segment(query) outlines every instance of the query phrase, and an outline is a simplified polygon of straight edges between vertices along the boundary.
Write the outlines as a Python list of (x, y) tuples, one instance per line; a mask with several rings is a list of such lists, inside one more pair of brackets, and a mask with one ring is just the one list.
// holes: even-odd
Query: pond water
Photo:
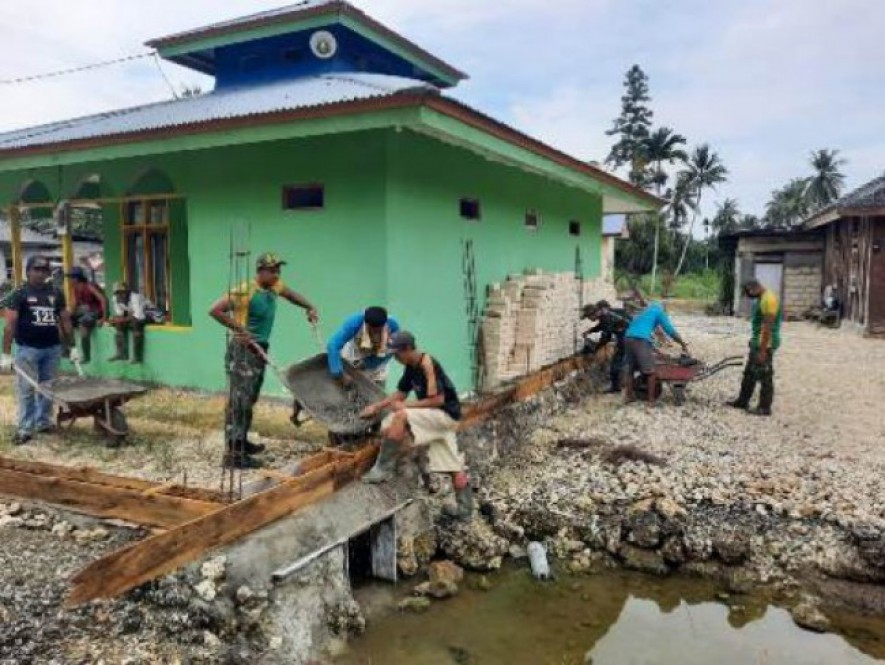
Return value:
[(718, 594), (714, 585), (703, 580), (680, 578), (655, 578), (620, 572), (566, 578), (550, 583), (535, 582), (524, 570), (511, 569), (489, 578), (494, 586), (489, 592), (472, 589), (477, 578), (467, 578), (458, 597), (436, 602), (424, 614), (392, 613), (373, 619), (370, 608), (367, 634), (353, 641), (336, 663), (354, 665), (481, 665), (680, 664), (754, 665), (853, 664), (885, 662), (885, 621), (844, 615), (830, 617), (838, 633), (818, 634), (797, 628), (787, 611), (756, 597)]

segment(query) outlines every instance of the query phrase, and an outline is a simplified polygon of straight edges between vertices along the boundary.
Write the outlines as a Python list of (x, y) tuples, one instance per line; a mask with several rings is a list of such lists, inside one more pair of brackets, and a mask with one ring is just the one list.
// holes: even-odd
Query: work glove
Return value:
[(82, 352), (77, 348), (75, 347), (70, 350), (69, 360), (74, 364), (78, 364), (82, 362)]
[(0, 357), (0, 372), (10, 372), (13, 367), (13, 357), (9, 354), (3, 353)]

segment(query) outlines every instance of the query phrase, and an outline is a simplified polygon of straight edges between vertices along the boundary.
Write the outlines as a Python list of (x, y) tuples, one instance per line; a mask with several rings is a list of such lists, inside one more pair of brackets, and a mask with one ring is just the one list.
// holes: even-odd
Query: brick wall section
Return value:
[[(578, 350), (582, 339), (581, 332), (589, 326), (588, 322), (580, 320), (580, 285), (572, 272), (550, 273), (535, 270), (522, 275), (511, 275), (504, 283), (491, 285), (482, 322), (482, 345), (483, 389), (488, 390), (504, 382), (535, 371), (573, 354)], [(584, 281), (583, 303), (593, 302), (601, 298), (614, 298), (614, 287), (603, 279)]]
[(816, 266), (786, 266), (784, 273), (784, 314), (786, 318), (795, 319), (801, 318), (805, 311), (820, 304), (822, 276), (821, 267)]

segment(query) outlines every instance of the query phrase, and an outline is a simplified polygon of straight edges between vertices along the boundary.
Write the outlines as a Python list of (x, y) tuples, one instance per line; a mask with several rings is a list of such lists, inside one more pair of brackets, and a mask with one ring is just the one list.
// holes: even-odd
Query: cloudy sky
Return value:
[[(818, 148), (838, 148), (848, 161), (845, 170), (850, 188), (885, 172), (885, 2), (878, 0), (559, 0), (353, 0), (362, 9), (472, 76), (451, 94), (582, 159), (603, 160), (612, 141), (604, 133), (618, 113), (624, 72), (636, 62), (650, 75), (655, 123), (669, 126), (688, 137), (690, 144), (710, 142), (730, 170), (730, 180), (710, 198), (736, 197), (745, 212), (761, 213), (770, 191), (794, 176), (806, 174), (809, 151)], [(150, 3), (118, 0), (5, 0), (0, 5), (3, 46), (0, 56), (0, 79), (6, 80), (145, 52), (144, 40), (283, 4), (283, 0), (154, 0)], [(40, 82), (0, 86), (0, 131), (168, 98), (171, 93), (151, 58)], [(164, 70), (175, 86), (211, 83), (194, 73), (166, 63)]]

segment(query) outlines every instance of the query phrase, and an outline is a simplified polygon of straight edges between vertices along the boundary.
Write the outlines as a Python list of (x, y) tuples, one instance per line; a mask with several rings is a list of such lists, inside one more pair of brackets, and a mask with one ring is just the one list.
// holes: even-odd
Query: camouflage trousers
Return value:
[(774, 372), (773, 363), (775, 351), (771, 350), (767, 353), (766, 360), (760, 364), (757, 357), (758, 351), (751, 350), (744, 370), (738, 402), (748, 407), (757, 383), (760, 384), (759, 408), (770, 410), (774, 399)]
[(258, 400), (265, 376), (265, 362), (252, 347), (232, 340), (228, 345), (225, 361), (229, 385), (229, 397), (225, 414), (225, 429), (227, 448), (236, 451), (243, 447), (252, 424), (254, 406)]

